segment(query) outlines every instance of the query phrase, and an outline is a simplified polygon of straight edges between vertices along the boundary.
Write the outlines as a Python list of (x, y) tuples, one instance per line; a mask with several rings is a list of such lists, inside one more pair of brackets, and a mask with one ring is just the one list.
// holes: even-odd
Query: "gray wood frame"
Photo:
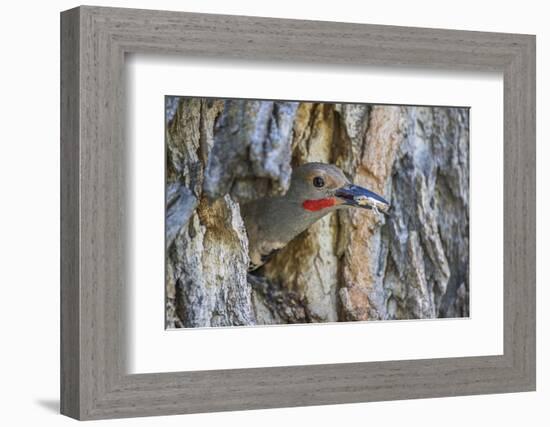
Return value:
[[(475, 32), (156, 11), (90, 7), (84, 6), (61, 13), (61, 413), (80, 419), (95, 419), (313, 405), (535, 390), (535, 36)], [(165, 53), (192, 56), (255, 59), (325, 64), (410, 66), (457, 70), (490, 70), (504, 73), (504, 355), (498, 356), (454, 358), (208, 371), (127, 375), (125, 368), (125, 283), (127, 275), (125, 209), (124, 54), (136, 52)]]

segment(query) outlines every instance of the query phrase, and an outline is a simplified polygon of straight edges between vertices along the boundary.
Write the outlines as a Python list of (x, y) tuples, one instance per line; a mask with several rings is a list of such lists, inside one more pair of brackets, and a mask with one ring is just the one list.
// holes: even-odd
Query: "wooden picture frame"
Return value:
[[(232, 16), (82, 6), (61, 13), (61, 413), (79, 419), (93, 419), (160, 415), (478, 394), (535, 390), (535, 36), (508, 34)], [(416, 360), (127, 375), (125, 369), (125, 280), (128, 266), (125, 258), (127, 229), (125, 224), (124, 61), (126, 53), (156, 53), (211, 57), (294, 61), (303, 63), (421, 67), (456, 70), (490, 70), (504, 73), (504, 319), (503, 355)]]

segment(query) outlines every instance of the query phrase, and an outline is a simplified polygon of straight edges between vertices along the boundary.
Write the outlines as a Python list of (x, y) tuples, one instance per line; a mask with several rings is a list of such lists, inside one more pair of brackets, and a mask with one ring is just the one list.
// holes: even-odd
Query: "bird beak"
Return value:
[(371, 191), (359, 186), (351, 184), (348, 184), (336, 190), (335, 196), (343, 200), (345, 204), (353, 206), (360, 207), (367, 209), (374, 209), (376, 210), (381, 209), (384, 211), (388, 209), (390, 205), (388, 201), (387, 201), (379, 195)]

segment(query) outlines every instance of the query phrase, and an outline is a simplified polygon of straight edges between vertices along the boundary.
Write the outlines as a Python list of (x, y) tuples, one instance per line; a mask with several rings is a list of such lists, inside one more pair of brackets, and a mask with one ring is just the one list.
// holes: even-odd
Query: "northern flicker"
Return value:
[(327, 214), (336, 210), (352, 207), (358, 207), (368, 209), (387, 211), (389, 204), (384, 198), (369, 190), (352, 184), (338, 167), (330, 164), (316, 163), (308, 163), (294, 169), (292, 174), (290, 188), (284, 196), (263, 198), (244, 204), (241, 209), (249, 240), (250, 270), (255, 270), (264, 264), (272, 254), (285, 246), (295, 237)]

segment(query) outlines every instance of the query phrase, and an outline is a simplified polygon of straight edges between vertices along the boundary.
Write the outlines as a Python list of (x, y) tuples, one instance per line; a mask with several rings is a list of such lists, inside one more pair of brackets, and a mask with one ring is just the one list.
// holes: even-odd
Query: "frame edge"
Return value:
[(79, 233), (79, 173), (80, 169), (79, 152), (80, 108), (80, 7), (61, 12), (60, 17), (61, 24), (60, 41), (61, 54), (60, 59), (60, 117), (61, 121), (60, 138), (60, 160), (61, 164), (60, 179), (61, 192), (60, 207), (60, 227), (61, 233), (60, 250), (60, 274), (61, 282), (60, 303), (61, 319), (60, 342), (60, 413), (81, 420), (80, 351), (80, 306), (79, 251), (80, 238)]

